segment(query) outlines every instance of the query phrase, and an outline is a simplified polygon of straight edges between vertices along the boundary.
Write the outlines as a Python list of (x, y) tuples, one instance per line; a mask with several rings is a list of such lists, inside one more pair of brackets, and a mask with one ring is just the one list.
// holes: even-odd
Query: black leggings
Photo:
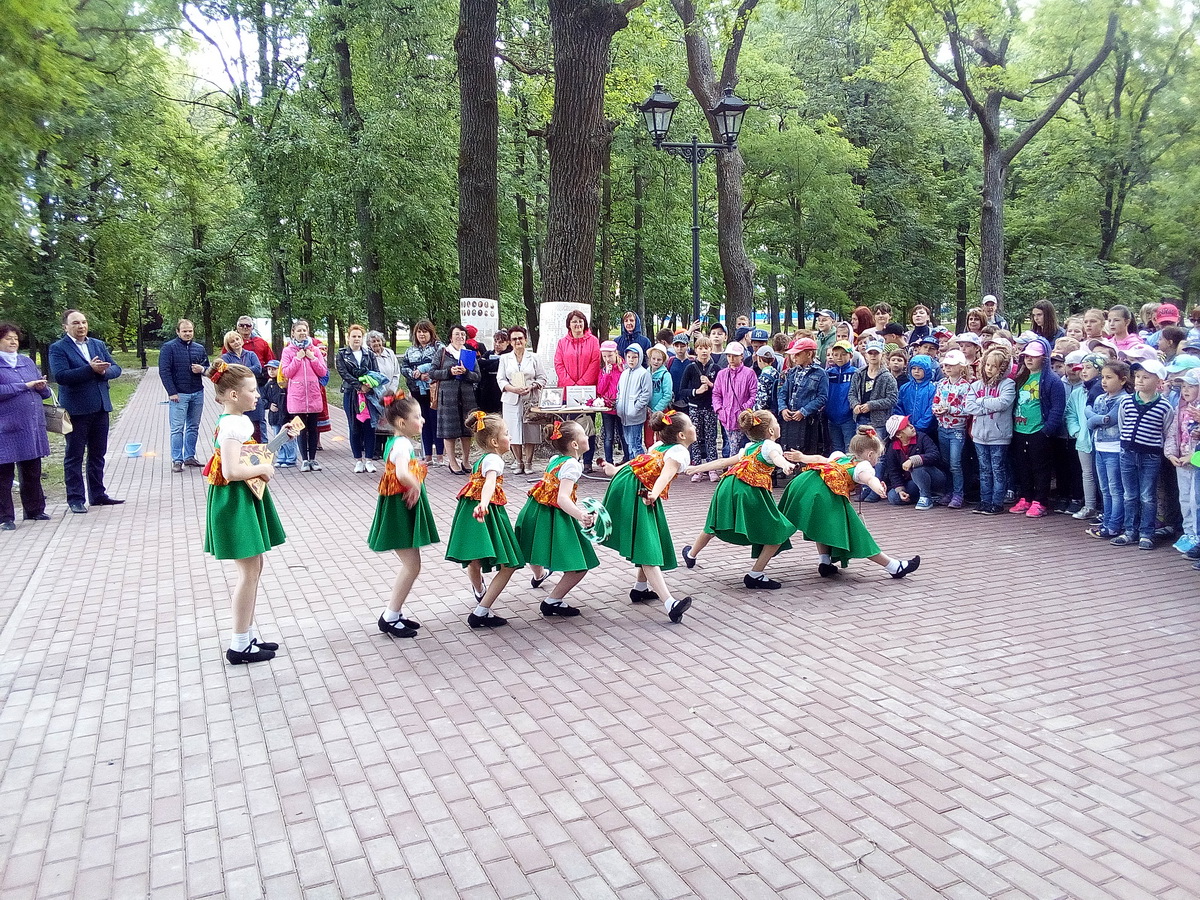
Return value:
[(321, 416), (321, 412), (297, 413), (303, 422), (305, 427), (297, 439), (300, 456), (302, 460), (314, 460), (319, 440), (318, 424)]
[(1044, 506), (1048, 504), (1052, 469), (1052, 453), (1051, 440), (1042, 430), (1028, 434), (1014, 432), (1011, 448), (1013, 468), (1018, 487), (1016, 494), (1017, 498), (1039, 503)]

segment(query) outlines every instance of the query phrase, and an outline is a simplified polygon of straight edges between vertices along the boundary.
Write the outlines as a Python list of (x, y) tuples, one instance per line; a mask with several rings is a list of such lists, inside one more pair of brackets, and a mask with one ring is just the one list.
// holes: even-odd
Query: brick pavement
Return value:
[[(806, 548), (791, 553), (773, 570), (787, 585), (768, 597), (741, 589), (745, 553), (713, 545), (696, 570), (673, 575), (698, 601), (681, 626), (626, 600), (628, 569), (608, 552), (574, 597), (586, 611), (576, 620), (541, 620), (527, 581), (497, 606), (513, 627), (483, 634), (465, 627), (470, 595), (462, 571), (431, 552), (409, 611), (426, 624), (418, 640), (389, 640), (373, 625), (394, 571), (391, 559), (365, 548), (376, 479), (350, 474), (348, 444), (326, 436), (323, 473), (282, 472), (272, 484), (289, 542), (268, 555), (257, 617), (265, 636), (285, 643), (274, 662), (234, 670), (223, 662), (233, 570), (201, 554), (204, 496), (198, 472), (171, 475), (162, 388), (151, 371), (113, 432), (109, 486), (127, 505), (25, 526), (1, 539), (9, 577), (0, 592), (0, 897), (415, 897), (826, 898), (876, 897), (1197, 898), (1200, 884), (1200, 579), (1168, 548), (1148, 554), (1087, 540), (1065, 516), (1033, 521), (867, 506), (864, 516), (886, 549), (924, 554), (920, 572), (898, 583), (859, 562), (836, 582), (818, 579)], [(678, 482), (667, 507), (680, 544), (701, 525), (712, 486)], [(427, 481), (444, 537), (459, 480), (437, 469)], [(159, 456), (130, 460), (120, 454), (126, 440), (140, 440)]]

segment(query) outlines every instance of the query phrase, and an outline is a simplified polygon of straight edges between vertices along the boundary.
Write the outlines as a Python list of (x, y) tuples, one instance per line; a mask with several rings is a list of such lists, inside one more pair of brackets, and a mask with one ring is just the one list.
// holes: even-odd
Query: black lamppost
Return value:
[(133, 287), (138, 309), (138, 320), (137, 351), (140, 361), (140, 365), (143, 370), (147, 369), (147, 362), (146, 349), (144, 343), (144, 309), (145, 305), (142, 293), (142, 286), (140, 282), (135, 282)]
[(700, 319), (700, 272), (698, 198), (698, 173), (700, 163), (712, 153), (736, 151), (737, 138), (749, 103), (735, 96), (730, 87), (725, 87), (721, 101), (710, 111), (725, 143), (700, 143), (695, 133), (687, 143), (665, 141), (674, 112), (679, 102), (657, 81), (650, 97), (636, 108), (642, 114), (655, 147), (690, 162), (692, 173), (692, 290), (693, 322)]

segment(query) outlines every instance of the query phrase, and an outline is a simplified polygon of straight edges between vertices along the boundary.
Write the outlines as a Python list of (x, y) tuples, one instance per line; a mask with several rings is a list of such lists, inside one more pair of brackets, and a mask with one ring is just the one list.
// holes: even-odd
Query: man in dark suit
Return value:
[(83, 465), (86, 452), (87, 496), (93, 506), (117, 505), (125, 502), (107, 496), (103, 477), (109, 430), (109, 415), (112, 410), (108, 382), (122, 373), (103, 341), (88, 337), (88, 323), (85, 315), (77, 310), (68, 310), (63, 317), (66, 336), (49, 347), (51, 376), (60, 386), (59, 402), (70, 415), (73, 429), (66, 437), (64, 472), (69, 509), (76, 514), (86, 513)]

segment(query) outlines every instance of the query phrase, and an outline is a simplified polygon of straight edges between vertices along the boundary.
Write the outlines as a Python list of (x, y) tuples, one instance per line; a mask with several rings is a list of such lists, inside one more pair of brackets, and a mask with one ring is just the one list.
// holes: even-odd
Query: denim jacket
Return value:
[(1098, 442), (1118, 443), (1120, 439), (1118, 416), (1118, 408), (1122, 399), (1128, 395), (1123, 391), (1115, 395), (1101, 393), (1096, 399), (1087, 415), (1087, 424), (1092, 431), (1093, 445)]
[(824, 368), (814, 364), (806, 369), (794, 367), (787, 370), (778, 387), (779, 410), (803, 411), (806, 418), (824, 409), (827, 402), (829, 391), (829, 383), (828, 376)]

